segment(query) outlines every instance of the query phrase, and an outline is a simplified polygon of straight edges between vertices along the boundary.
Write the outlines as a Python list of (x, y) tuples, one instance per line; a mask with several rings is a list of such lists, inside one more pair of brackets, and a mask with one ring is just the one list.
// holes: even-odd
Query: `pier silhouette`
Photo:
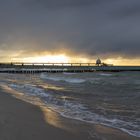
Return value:
[(140, 71), (140, 66), (116, 66), (110, 65), (103, 63), (99, 64), (101, 65), (94, 63), (31, 63), (15, 62), (11, 62), (9, 63), (0, 63), (0, 73), (37, 73), (48, 72), (52, 73), (63, 72), (90, 72), (101, 71), (112, 72), (129, 71)]

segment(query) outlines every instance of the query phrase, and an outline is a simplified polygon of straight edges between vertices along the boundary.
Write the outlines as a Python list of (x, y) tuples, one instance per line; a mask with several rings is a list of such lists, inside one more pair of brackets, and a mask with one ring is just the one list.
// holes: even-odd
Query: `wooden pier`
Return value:
[(94, 63), (25, 63), (17, 62), (13, 62), (11, 63), (0, 63), (0, 73), (37, 73), (48, 72), (52, 73), (63, 72), (89, 72), (102, 71), (111, 72), (128, 71), (140, 71), (140, 66), (118, 66), (106, 65), (100, 64), (102, 65), (98, 66)]

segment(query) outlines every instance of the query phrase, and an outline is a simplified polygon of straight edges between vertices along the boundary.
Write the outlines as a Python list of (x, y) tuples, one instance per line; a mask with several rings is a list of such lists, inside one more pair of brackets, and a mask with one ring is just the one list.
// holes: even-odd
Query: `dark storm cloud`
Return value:
[(41, 5), (47, 8), (60, 8), (65, 7), (63, 8), (68, 7), (72, 7), (83, 6), (95, 4), (99, 4), (101, 0), (29, 0), (25, 1), (25, 3), (31, 5), (29, 6), (39, 5), (37, 6)]
[(107, 57), (115, 55), (115, 56), (134, 57), (140, 57), (140, 38), (140, 1), (138, 0), (72, 0), (2, 0), (0, 3), (0, 46), (1, 50), (22, 50), (25, 54), (29, 52), (38, 51), (38, 52), (47, 51), (56, 51), (56, 52), (62, 48), (71, 52), (79, 54), (83, 54), (93, 56), (102, 56)]

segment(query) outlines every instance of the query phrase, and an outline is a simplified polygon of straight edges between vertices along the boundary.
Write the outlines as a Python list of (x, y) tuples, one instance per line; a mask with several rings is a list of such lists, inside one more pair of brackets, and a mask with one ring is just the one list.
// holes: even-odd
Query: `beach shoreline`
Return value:
[(72, 140), (78, 140), (76, 139), (85, 140), (119, 140), (138, 140), (139, 138), (134, 137), (127, 134), (116, 129), (115, 129), (100, 125), (88, 125), (82, 122), (62, 117), (57, 113), (46, 108), (40, 108), (40, 107), (13, 97), (11, 93), (6, 92), (2, 89), (0, 89), (0, 115), (1, 113), (0, 120), (0, 139), (9, 140), (14, 140), (18, 139), (23, 140), (43, 140), (47, 139), (52, 140), (60, 140), (58, 139), (65, 140), (63, 139)]

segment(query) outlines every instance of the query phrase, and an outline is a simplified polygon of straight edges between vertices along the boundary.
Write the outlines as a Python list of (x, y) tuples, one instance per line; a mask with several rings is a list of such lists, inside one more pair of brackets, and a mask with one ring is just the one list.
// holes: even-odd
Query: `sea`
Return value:
[(30, 74), (0, 74), (0, 85), (8, 88), (19, 93), (22, 93), (23, 98), (29, 98), (34, 101), (34, 98), (38, 98), (45, 106), (51, 108), (52, 110), (57, 112), (64, 117), (71, 119), (79, 120), (89, 124), (99, 124), (118, 129), (133, 136), (140, 137), (140, 72), (94, 72), (90, 73), (52, 73)]

